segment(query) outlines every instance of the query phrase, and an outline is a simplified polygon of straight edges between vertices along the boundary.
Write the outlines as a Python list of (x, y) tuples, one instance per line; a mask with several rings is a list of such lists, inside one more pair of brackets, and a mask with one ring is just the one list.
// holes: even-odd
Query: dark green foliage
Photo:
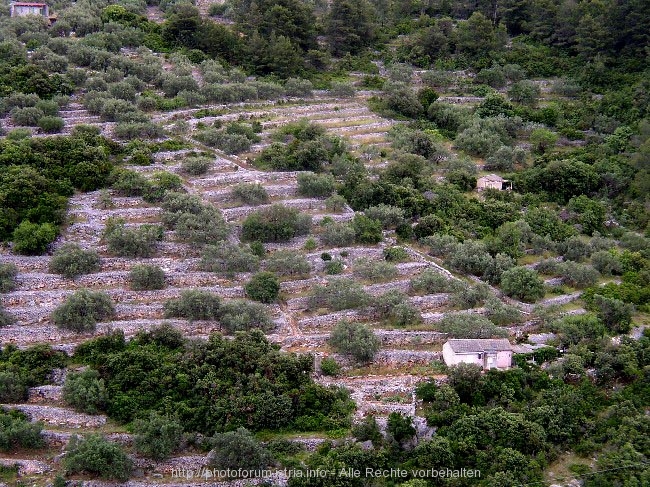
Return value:
[(47, 249), (49, 244), (56, 238), (57, 230), (55, 226), (49, 223), (37, 224), (27, 220), (23, 220), (14, 230), (12, 237), (14, 243), (13, 250), (17, 253), (27, 255), (36, 255), (44, 253)]
[(163, 213), (162, 219), (167, 227), (175, 230), (178, 238), (183, 241), (196, 244), (212, 244), (226, 239), (230, 232), (230, 228), (223, 218), (221, 211), (214, 206), (204, 202), (199, 196), (173, 192), (167, 192), (164, 196), (162, 202)]
[(362, 422), (355, 425), (352, 430), (352, 434), (357, 440), (362, 442), (371, 440), (374, 446), (380, 446), (383, 441), (383, 436), (375, 417), (372, 415), (367, 415)]
[(253, 213), (248, 216), (244, 221), (242, 225), (242, 238), (249, 241), (272, 242), (278, 242), (287, 241), (296, 236), (308, 234), (311, 226), (311, 219), (308, 215), (302, 214), (296, 209), (287, 207), (280, 204), (276, 204), (269, 207)]
[(249, 281), (245, 284), (244, 289), (247, 296), (256, 301), (264, 303), (269, 303), (273, 302), (277, 299), (280, 289), (280, 283), (277, 275), (271, 272), (264, 271), (253, 275)]
[(330, 335), (328, 342), (337, 352), (350, 356), (355, 360), (362, 363), (371, 361), (379, 350), (380, 346), (380, 341), (374, 334), (372, 330), (362, 323), (355, 323), (344, 320), (338, 323)]
[(52, 313), (51, 320), (57, 327), (79, 333), (86, 332), (91, 332), (95, 330), (97, 322), (113, 318), (115, 314), (114, 306), (109, 296), (102, 292), (95, 292), (84, 289), (80, 289), (68, 297), (65, 302), (56, 308)]
[(93, 250), (84, 250), (79, 245), (72, 243), (67, 243), (55, 251), (50, 261), (49, 268), (50, 272), (60, 274), (69, 279), (75, 278), (81, 275), (96, 272), (100, 269), (100, 259), (97, 253)]
[(156, 252), (156, 245), (163, 237), (163, 229), (159, 226), (155, 225), (145, 224), (132, 228), (127, 228), (124, 220), (120, 219), (108, 218), (103, 234), (109, 252), (121, 257), (150, 257)]
[(0, 266), (0, 293), (5, 293), (13, 291), (16, 287), (16, 277), (18, 273), (18, 269), (14, 264), (10, 263), (2, 263)]
[(217, 469), (259, 469), (267, 467), (271, 461), (271, 457), (269, 453), (254, 437), (246, 428), (238, 428), (237, 430), (224, 433), (216, 433), (209, 441), (214, 448), (210, 453), (208, 457), (208, 464)]
[(24, 414), (17, 411), (7, 411), (0, 408), (0, 451), (7, 452), (15, 451), (18, 449), (35, 449), (45, 447), (45, 442), (41, 436), (42, 423), (31, 423)]
[(298, 186), (298, 194), (303, 196), (324, 198), (329, 196), (335, 191), (335, 180), (333, 176), (328, 174), (300, 173), (297, 178)]
[(405, 248), (395, 246), (397, 247), (388, 247), (383, 250), (384, 259), (390, 262), (403, 262), (409, 260), (409, 255)]
[(420, 312), (417, 307), (410, 303), (407, 296), (401, 292), (396, 290), (391, 290), (377, 297), (374, 303), (374, 309), (380, 318), (388, 321), (391, 325), (398, 326), (412, 326), (421, 323), (422, 317)]
[(412, 424), (413, 422), (412, 417), (402, 415), (401, 413), (393, 412), (389, 414), (387, 424), (387, 431), (399, 444), (410, 439), (415, 435), (416, 431)]
[(82, 372), (68, 374), (63, 389), (63, 397), (64, 401), (78, 411), (90, 414), (97, 414), (105, 408), (108, 395), (105, 387), (105, 383), (97, 371), (90, 369)]
[(341, 371), (341, 367), (335, 359), (330, 357), (326, 357), (321, 360), (320, 365), (321, 373), (326, 376), (338, 376)]
[(55, 116), (43, 116), (38, 120), (37, 125), (44, 133), (49, 134), (61, 132), (65, 125), (64, 121), (61, 117)]
[(593, 298), (593, 307), (596, 312), (599, 319), (603, 322), (610, 332), (617, 334), (627, 333), (630, 330), (632, 321), (632, 314), (635, 310), (634, 305), (629, 303), (625, 303), (619, 300), (606, 297), (596, 294)]
[(343, 222), (332, 222), (326, 224), (320, 236), (320, 239), (323, 244), (327, 246), (338, 247), (343, 247), (351, 245), (355, 239), (355, 229), (350, 224)]
[[(151, 410), (177, 419), (186, 432), (198, 432), (210, 436), (216, 431), (230, 431), (242, 426), (255, 431), (287, 427), (305, 430), (327, 430), (349, 426), (350, 402), (347, 392), (334, 388), (325, 388), (314, 383), (310, 376), (314, 359), (308, 355), (298, 356), (278, 351), (279, 347), (268, 342), (261, 331), (236, 333), (234, 339), (226, 339), (215, 333), (207, 340), (177, 341), (161, 340), (149, 332), (140, 334), (127, 343), (121, 335), (101, 337), (79, 347), (76, 358), (97, 367), (106, 383), (109, 396), (107, 410), (108, 416), (127, 423), (137, 417), (146, 418)], [(238, 304), (231, 312), (237, 314)]]
[(120, 446), (105, 439), (102, 435), (92, 434), (81, 438), (75, 435), (71, 439), (66, 448), (67, 453), (63, 461), (67, 475), (86, 472), (107, 479), (115, 479), (123, 482), (128, 480), (134, 464)]
[(212, 164), (212, 160), (207, 157), (189, 157), (181, 162), (181, 171), (188, 175), (195, 176), (199, 176), (205, 174), (209, 169)]
[(161, 416), (153, 412), (145, 419), (139, 419), (133, 422), (133, 430), (135, 435), (134, 444), (135, 449), (140, 455), (160, 461), (165, 459), (179, 449), (183, 440), (183, 427), (176, 421), (170, 418)]
[(166, 302), (164, 306), (165, 310), (165, 317), (171, 317), (184, 318), (191, 321), (196, 320), (215, 320), (218, 318), (221, 301), (217, 295), (206, 291), (194, 290), (183, 290), (179, 298), (173, 299)]
[(143, 264), (138, 264), (133, 267), (129, 273), (128, 279), (130, 288), (135, 291), (154, 290), (163, 289), (166, 285), (165, 273), (159, 266)]
[(355, 239), (358, 243), (365, 244), (375, 244), (380, 242), (383, 240), (382, 227), (381, 222), (370, 218), (364, 215), (360, 215), (356, 214), (352, 222), (352, 227), (355, 233)]
[(533, 302), (544, 296), (545, 292), (543, 283), (536, 271), (523, 267), (515, 267), (502, 273), (501, 278), (501, 288), (506, 295), (529, 302)]

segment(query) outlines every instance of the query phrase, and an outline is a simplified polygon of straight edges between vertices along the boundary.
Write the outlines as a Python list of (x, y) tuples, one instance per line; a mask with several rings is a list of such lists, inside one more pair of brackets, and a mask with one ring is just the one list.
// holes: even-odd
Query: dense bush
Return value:
[(185, 174), (195, 176), (199, 176), (205, 174), (212, 165), (212, 161), (210, 158), (197, 156), (198, 157), (189, 157), (183, 160), (181, 164), (181, 171)]
[(449, 337), (453, 338), (468, 339), (503, 338), (508, 336), (507, 330), (499, 328), (486, 318), (482, 316), (474, 314), (460, 314), (446, 315), (437, 325), (437, 329), (443, 333), (447, 333)]
[(564, 263), (563, 263), (560, 269), (561, 276), (566, 284), (579, 288), (584, 288), (592, 286), (597, 282), (600, 276), (599, 272), (590, 265), (576, 263), (569, 261)]
[(106, 390), (105, 383), (97, 371), (90, 369), (82, 372), (67, 374), (62, 393), (64, 401), (78, 411), (89, 414), (97, 414), (104, 409), (108, 398), (108, 393)]
[(594, 295), (591, 308), (595, 310), (599, 319), (603, 322), (610, 332), (617, 334), (629, 333), (632, 323), (632, 315), (635, 310), (634, 305), (617, 299), (611, 298), (596, 294)]
[(335, 213), (342, 212), (346, 207), (347, 203), (346, 199), (342, 196), (337, 194), (334, 194), (325, 200), (325, 206), (328, 211), (333, 212), (337, 212)]
[(369, 303), (369, 297), (360, 284), (349, 279), (340, 278), (330, 280), (324, 285), (316, 285), (313, 290), (309, 301), (309, 305), (311, 309), (324, 308), (328, 308), (337, 311), (345, 309), (351, 309), (363, 307)]
[(124, 482), (129, 478), (133, 467), (133, 463), (120, 446), (105, 439), (102, 435), (92, 434), (81, 438), (73, 434), (66, 448), (66, 454), (63, 461), (66, 474), (74, 474), (86, 472), (107, 479), (113, 479)]
[(284, 206), (280, 204), (274, 204), (272, 206), (250, 214), (244, 221), (242, 225), (242, 238), (249, 241), (272, 242), (278, 242), (287, 241), (294, 237), (307, 234), (309, 233), (311, 225), (311, 216), (301, 213), (296, 209)]
[(404, 209), (389, 205), (382, 204), (370, 207), (365, 210), (364, 213), (368, 218), (379, 221), (382, 225), (383, 228), (394, 228), (402, 224), (405, 219), (405, 214)]
[(235, 198), (245, 204), (252, 205), (258, 205), (270, 203), (270, 199), (267, 191), (260, 183), (239, 183), (232, 188), (232, 193)]
[(355, 233), (355, 239), (358, 243), (365, 244), (377, 244), (383, 240), (382, 226), (380, 221), (368, 217), (364, 215), (357, 214), (352, 221), (352, 227)]
[(55, 251), (49, 263), (49, 269), (51, 273), (60, 274), (69, 279), (75, 278), (81, 275), (96, 272), (100, 269), (100, 258), (96, 251), (92, 250), (84, 250), (79, 245), (72, 243), (67, 243)]
[(176, 420), (166, 417), (161, 416), (153, 412), (145, 419), (138, 419), (133, 423), (134, 441), (134, 448), (140, 455), (160, 461), (166, 459), (175, 452), (179, 450), (183, 441), (183, 427)]
[(250, 470), (266, 468), (272, 461), (271, 456), (264, 446), (245, 428), (240, 428), (236, 430), (223, 433), (219, 433), (210, 438), (209, 442), (213, 449), (208, 456), (208, 466), (222, 470), (231, 469), (236, 471), (240, 469)]
[(515, 267), (504, 272), (501, 277), (501, 289), (506, 295), (529, 302), (533, 302), (544, 296), (545, 292), (543, 283), (536, 271), (523, 267)]
[(307, 172), (298, 174), (297, 180), (298, 184), (298, 194), (304, 196), (322, 198), (330, 196), (334, 191), (336, 182), (333, 176), (329, 174), (316, 174)]
[(120, 219), (108, 218), (103, 234), (103, 237), (106, 241), (108, 252), (121, 257), (150, 257), (155, 253), (158, 241), (162, 240), (163, 236), (163, 229), (159, 226), (155, 225), (145, 224), (132, 228), (127, 228), (124, 220)]
[(222, 273), (232, 275), (236, 272), (251, 272), (256, 271), (259, 267), (259, 257), (254, 254), (249, 246), (240, 246), (227, 242), (222, 242), (216, 245), (207, 246), (203, 252), (199, 266), (200, 269), (205, 271)]
[(336, 325), (327, 342), (338, 352), (351, 357), (358, 362), (371, 362), (380, 347), (380, 341), (374, 334), (372, 330), (362, 323), (354, 323), (347, 321), (341, 321)]
[(5, 293), (13, 291), (16, 287), (16, 277), (18, 273), (18, 268), (14, 264), (10, 263), (0, 263), (0, 293)]
[(11, 116), (12, 120), (15, 125), (20, 126), (36, 126), (41, 119), (45, 116), (44, 112), (38, 108), (34, 107), (26, 107), (24, 108), (17, 108), (11, 111)]
[(455, 292), (459, 290), (461, 286), (460, 282), (445, 276), (439, 272), (433, 269), (425, 269), (421, 274), (413, 278), (410, 283), (410, 286), (413, 291), (417, 293), (431, 294), (440, 293)]
[(68, 296), (65, 302), (56, 308), (51, 315), (51, 320), (57, 327), (79, 333), (94, 331), (97, 322), (113, 318), (115, 314), (115, 308), (109, 296), (102, 292), (95, 292), (85, 289), (81, 289)]
[(65, 125), (64, 121), (61, 117), (55, 116), (47, 116), (47, 115), (40, 118), (37, 122), (38, 127), (40, 128), (43, 133), (49, 134), (61, 132)]
[(171, 299), (164, 304), (165, 317), (185, 318), (191, 321), (198, 320), (217, 320), (219, 316), (219, 310), (221, 303), (220, 298), (215, 294), (206, 291), (196, 290), (183, 290), (179, 298)]
[(163, 289), (166, 285), (166, 280), (164, 271), (159, 266), (143, 264), (138, 264), (133, 267), (129, 273), (128, 279), (130, 288), (135, 291), (154, 290)]
[(406, 294), (396, 290), (391, 290), (377, 297), (373, 304), (374, 310), (381, 319), (388, 320), (391, 325), (398, 326), (410, 326), (418, 324), (422, 321), (422, 317), (418, 308), (410, 303)]
[(219, 313), (219, 323), (226, 332), (231, 334), (240, 331), (248, 331), (254, 329), (259, 329), (263, 331), (269, 331), (273, 329), (275, 325), (266, 306), (262, 304), (245, 300), (233, 300), (222, 303)]
[(41, 434), (43, 423), (31, 423), (24, 414), (17, 411), (7, 411), (0, 408), (0, 451), (7, 452), (13, 452), (19, 449), (28, 449), (41, 448), (45, 446), (45, 442)]
[(249, 281), (245, 284), (244, 289), (247, 296), (256, 301), (264, 303), (270, 303), (276, 300), (279, 294), (280, 288), (280, 283), (278, 277), (273, 272), (264, 271), (253, 275)]
[(218, 242), (226, 239), (230, 232), (230, 227), (224, 220), (220, 210), (211, 204), (205, 202), (198, 196), (172, 192), (168, 192), (163, 198), (162, 204), (163, 212), (162, 219), (166, 226), (175, 230), (178, 238), (183, 241), (196, 244), (206, 244)]
[(44, 253), (47, 249), (49, 244), (56, 238), (57, 232), (56, 227), (50, 223), (36, 224), (25, 220), (16, 227), (13, 233), (13, 250), (17, 253), (27, 255), (35, 255)]
[(265, 269), (282, 276), (308, 276), (311, 270), (311, 265), (304, 256), (291, 250), (277, 250), (270, 255), (266, 261)]
[(350, 224), (343, 222), (333, 222), (326, 224), (320, 236), (320, 240), (324, 245), (334, 247), (343, 247), (351, 245), (355, 239), (355, 230)]

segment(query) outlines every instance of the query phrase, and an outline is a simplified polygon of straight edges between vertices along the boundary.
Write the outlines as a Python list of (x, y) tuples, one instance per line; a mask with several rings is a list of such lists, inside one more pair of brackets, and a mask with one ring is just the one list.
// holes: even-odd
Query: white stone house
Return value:
[(508, 190), (512, 189), (512, 184), (510, 181), (503, 178), (495, 174), (490, 174), (485, 176), (484, 176), (477, 179), (477, 188), (480, 192), (480, 190), (488, 189), (503, 190)]
[(450, 339), (443, 346), (443, 357), (444, 361), (447, 366), (453, 366), (463, 363), (474, 364), (479, 366), (486, 370), (494, 368), (504, 370), (509, 369), (512, 364), (513, 347), (507, 339)]
[(10, 5), (10, 13), (11, 17), (18, 17), (34, 15), (49, 18), (49, 8), (46, 3), (32, 2), (11, 2)]

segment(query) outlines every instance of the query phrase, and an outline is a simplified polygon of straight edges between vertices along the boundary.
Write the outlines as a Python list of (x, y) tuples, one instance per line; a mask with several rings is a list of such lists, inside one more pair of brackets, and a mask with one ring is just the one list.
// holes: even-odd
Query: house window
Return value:
[(478, 359), (482, 359), (483, 357), (482, 358), (482, 353), (478, 353)]

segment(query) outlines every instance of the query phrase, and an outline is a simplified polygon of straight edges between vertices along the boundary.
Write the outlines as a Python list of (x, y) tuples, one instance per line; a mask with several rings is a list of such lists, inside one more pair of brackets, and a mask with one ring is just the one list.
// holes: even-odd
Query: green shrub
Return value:
[(49, 269), (51, 273), (60, 274), (69, 279), (75, 278), (81, 275), (87, 274), (99, 271), (100, 267), (100, 258), (96, 251), (92, 250), (84, 250), (79, 245), (72, 243), (67, 243), (55, 251), (49, 263)]
[(158, 241), (162, 240), (163, 236), (163, 230), (160, 226), (154, 225), (144, 224), (134, 228), (126, 228), (124, 219), (120, 219), (108, 218), (103, 235), (107, 245), (108, 252), (120, 257), (150, 257), (155, 253)]
[(183, 180), (178, 175), (163, 171), (158, 171), (152, 175), (148, 185), (143, 192), (143, 198), (145, 201), (150, 203), (159, 202), (163, 200), (167, 192), (173, 192), (182, 191)]
[(298, 174), (297, 178), (298, 186), (298, 194), (304, 196), (320, 198), (329, 196), (334, 192), (336, 182), (333, 176), (329, 174), (316, 174), (308, 172)]
[(356, 214), (352, 222), (352, 227), (355, 233), (355, 239), (358, 243), (365, 244), (377, 244), (383, 240), (382, 226), (380, 222), (363, 215)]
[(379, 350), (380, 346), (380, 342), (371, 329), (364, 324), (360, 323), (354, 323), (343, 320), (336, 325), (329, 338), (328, 343), (338, 352), (351, 357), (358, 362), (366, 363), (371, 361)]
[(449, 338), (470, 339), (504, 338), (508, 336), (507, 330), (498, 327), (485, 317), (479, 315), (466, 313), (468, 314), (464, 314), (446, 315), (437, 325), (438, 331), (448, 334)]
[(335, 359), (326, 357), (321, 360), (320, 365), (321, 373), (326, 376), (336, 376), (340, 375), (341, 371), (341, 366), (337, 363)]
[(406, 249), (403, 247), (394, 246), (396, 247), (388, 247), (383, 250), (383, 255), (385, 260), (389, 262), (403, 262), (409, 260), (409, 255)]
[(593, 296), (593, 305), (589, 307), (596, 310), (598, 318), (603, 322), (610, 332), (617, 334), (629, 333), (632, 323), (632, 315), (636, 309), (632, 303), (626, 303), (618, 299), (610, 298), (597, 294)]
[(141, 455), (159, 461), (167, 458), (180, 449), (183, 439), (183, 428), (181, 424), (175, 420), (168, 417), (163, 417), (153, 412), (145, 419), (137, 419), (133, 424), (133, 431), (135, 435), (134, 442), (135, 450)]
[(327, 261), (324, 267), (324, 270), (327, 275), (338, 275), (343, 273), (344, 269), (344, 264), (342, 260), (338, 259), (337, 260)]
[(36, 224), (24, 219), (15, 229), (13, 233), (13, 250), (17, 253), (25, 255), (36, 255), (44, 253), (47, 249), (49, 244), (57, 237), (57, 228), (51, 223)]
[(15, 316), (8, 312), (0, 305), (0, 328), (14, 325), (15, 324), (17, 320), (16, 320)]
[(17, 108), (12, 110), (11, 115), (12, 121), (15, 125), (22, 126), (36, 126), (39, 120), (43, 118), (45, 114), (39, 108), (33, 107), (26, 107), (24, 108)]
[(332, 212), (339, 213), (346, 209), (347, 203), (346, 199), (340, 195), (336, 194), (331, 196), (325, 200), (325, 206), (327, 210)]
[(270, 255), (266, 262), (265, 270), (275, 273), (282, 276), (308, 276), (311, 270), (311, 265), (304, 256), (291, 250), (277, 250)]
[(128, 480), (134, 464), (120, 446), (105, 439), (101, 434), (91, 434), (81, 438), (75, 435), (70, 440), (66, 448), (66, 453), (63, 462), (67, 475), (85, 472), (107, 479), (115, 479), (123, 482)]
[(68, 297), (65, 302), (56, 308), (52, 313), (51, 320), (57, 327), (79, 333), (94, 331), (98, 321), (110, 319), (115, 316), (115, 311), (114, 306), (109, 296), (102, 292), (93, 292), (86, 289), (80, 289)]
[(323, 244), (327, 246), (338, 247), (343, 247), (351, 245), (355, 239), (355, 229), (350, 224), (342, 222), (332, 222), (334, 223), (329, 223), (324, 227), (323, 231), (320, 235), (320, 239)]
[(0, 263), (0, 293), (5, 293), (13, 291), (16, 287), (16, 277), (18, 273), (18, 268), (14, 264), (10, 263)]
[(367, 259), (359, 259), (354, 264), (354, 274), (360, 277), (360, 278), (372, 281), (382, 281), (389, 280), (397, 276), (398, 273), (395, 265), (385, 261), (374, 261)]
[(178, 298), (169, 300), (164, 305), (165, 317), (185, 318), (191, 321), (198, 320), (217, 320), (219, 316), (219, 312), (221, 301), (217, 295), (206, 291), (196, 290), (183, 290)]
[(272, 272), (263, 271), (256, 274), (245, 284), (244, 288), (247, 296), (256, 301), (259, 301), (263, 303), (270, 303), (275, 301), (279, 295), (280, 287), (280, 283), (278, 277)]
[(143, 175), (138, 172), (122, 168), (115, 168), (111, 173), (109, 177), (109, 183), (111, 187), (118, 195), (131, 197), (136, 196), (142, 196), (149, 187), (150, 183)]
[(129, 273), (128, 279), (130, 288), (135, 291), (154, 290), (164, 289), (166, 285), (165, 273), (159, 266), (143, 264), (138, 264), (133, 267)]
[(43, 116), (38, 120), (37, 124), (40, 129), (45, 133), (49, 134), (61, 132), (65, 125), (64, 121), (61, 117), (55, 116)]
[(597, 282), (600, 276), (599, 272), (590, 265), (576, 263), (569, 261), (561, 264), (561, 277), (563, 278), (563, 282), (572, 286), (580, 289), (592, 286)]
[(533, 302), (543, 297), (545, 293), (544, 288), (544, 284), (536, 271), (525, 267), (514, 267), (505, 271), (501, 276), (501, 289), (506, 295), (528, 302)]
[(273, 329), (275, 325), (266, 306), (260, 303), (243, 300), (232, 300), (223, 303), (220, 310), (219, 323), (227, 333), (234, 333), (240, 331), (248, 331), (254, 329), (260, 329), (263, 331), (269, 331)]
[(10, 371), (0, 371), (0, 401), (3, 403), (19, 403), (25, 401), (28, 396), (28, 386), (25, 380), (18, 372)]
[(256, 206), (257, 205), (266, 204), (270, 202), (270, 199), (267, 191), (260, 183), (240, 183), (233, 187), (232, 192), (233, 197), (245, 204)]
[(339, 278), (330, 280), (324, 285), (316, 285), (313, 290), (309, 302), (310, 309), (327, 308), (336, 311), (365, 307), (369, 302), (370, 298), (361, 285), (358, 283), (349, 279)]
[(272, 206), (250, 214), (244, 221), (242, 225), (242, 238), (249, 241), (272, 242), (278, 242), (287, 241), (294, 237), (302, 235), (308, 234), (311, 226), (311, 216), (300, 213), (297, 209), (286, 207), (280, 204), (274, 204)]
[(430, 294), (455, 292), (460, 289), (461, 283), (454, 279), (450, 279), (434, 269), (425, 269), (422, 273), (411, 280), (410, 285), (412, 291), (419, 293)]
[(43, 423), (31, 423), (24, 414), (17, 411), (6, 411), (0, 408), (0, 451), (7, 452), (14, 452), (20, 449), (28, 449), (41, 448), (45, 446), (45, 442), (41, 434)]
[(380, 205), (367, 208), (364, 212), (364, 215), (371, 219), (379, 221), (383, 228), (395, 228), (405, 222), (405, 214), (403, 209), (389, 205), (381, 204)]
[(221, 470), (228, 469), (236, 470), (241, 469), (259, 469), (267, 467), (272, 461), (270, 454), (250, 432), (244, 428), (240, 428), (235, 431), (215, 434), (209, 441), (210, 445), (214, 448), (208, 455), (208, 466)]
[(241, 246), (228, 242), (221, 242), (216, 245), (207, 246), (203, 253), (199, 264), (199, 268), (204, 271), (222, 273), (232, 275), (236, 272), (252, 272), (258, 270), (260, 261), (259, 257), (253, 254), (249, 246)]
[(400, 291), (395, 290), (391, 290), (376, 298), (373, 305), (375, 311), (380, 319), (388, 320), (393, 326), (411, 326), (421, 323), (422, 319), (420, 311), (413, 305), (409, 301), (407, 296)]
[(96, 370), (90, 369), (77, 373), (69, 373), (66, 377), (63, 389), (63, 398), (65, 402), (76, 410), (88, 414), (97, 414), (105, 408), (108, 396), (104, 381)]
[(189, 157), (181, 162), (181, 171), (185, 174), (195, 176), (199, 176), (205, 174), (212, 165), (212, 160), (207, 157)]
[(522, 80), (513, 84), (508, 91), (508, 95), (512, 101), (531, 106), (535, 106), (541, 93), (540, 87), (534, 82), (527, 80)]

